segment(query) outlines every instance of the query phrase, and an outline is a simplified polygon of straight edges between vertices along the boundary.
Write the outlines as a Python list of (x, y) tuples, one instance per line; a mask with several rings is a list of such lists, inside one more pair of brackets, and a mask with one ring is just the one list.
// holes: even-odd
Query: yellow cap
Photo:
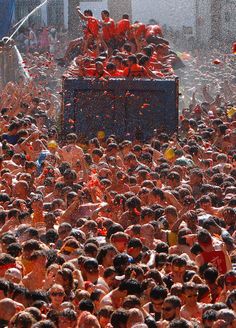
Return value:
[(100, 140), (105, 138), (105, 132), (103, 131), (98, 131), (97, 136), (98, 140), (99, 138)]
[(227, 109), (227, 114), (229, 118), (233, 118), (232, 117), (235, 113), (236, 112), (236, 108), (234, 107), (230, 107), (232, 108)]
[(175, 158), (175, 152), (173, 148), (167, 148), (164, 153), (164, 157), (168, 160), (173, 160), (171, 159)]
[(56, 141), (55, 140), (50, 140), (52, 141), (49, 141), (47, 146), (49, 147), (47, 148), (52, 148), (56, 149), (58, 146)]

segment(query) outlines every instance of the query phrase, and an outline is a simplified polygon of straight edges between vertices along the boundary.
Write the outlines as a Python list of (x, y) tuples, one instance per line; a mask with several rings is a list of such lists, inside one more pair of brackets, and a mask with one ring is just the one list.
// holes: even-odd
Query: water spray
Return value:
[(28, 19), (31, 15), (32, 15), (39, 9), (46, 4), (49, 0), (45, 0), (45, 1), (32, 10), (29, 14), (25, 16), (22, 20), (18, 22), (15, 26), (18, 25), (17, 29), (14, 31), (7, 41), (7, 43), (11, 40), (23, 25)]
[(0, 74), (3, 85), (10, 81), (16, 81), (20, 77), (22, 77), (26, 80), (31, 80), (30, 75), (28, 71), (24, 67), (23, 63), (23, 59), (17, 47), (14, 43), (13, 38), (19, 30), (28, 19), (32, 15), (50, 0), (44, 0), (42, 3), (32, 10), (29, 14), (24, 17), (18, 22), (15, 24), (13, 28), (17, 27), (10, 37), (4, 37), (2, 40), (2, 49), (0, 52)]

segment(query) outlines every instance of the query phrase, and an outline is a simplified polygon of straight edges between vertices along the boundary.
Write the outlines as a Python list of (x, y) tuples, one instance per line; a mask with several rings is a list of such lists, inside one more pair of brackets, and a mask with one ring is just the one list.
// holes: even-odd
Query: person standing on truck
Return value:
[(86, 22), (86, 26), (84, 30), (84, 42), (83, 46), (84, 50), (85, 48), (88, 43), (88, 42), (93, 41), (98, 39), (99, 31), (99, 23), (97, 19), (93, 16), (93, 12), (89, 9), (85, 10), (84, 13), (82, 13), (79, 6), (76, 7), (77, 11), (81, 19)]

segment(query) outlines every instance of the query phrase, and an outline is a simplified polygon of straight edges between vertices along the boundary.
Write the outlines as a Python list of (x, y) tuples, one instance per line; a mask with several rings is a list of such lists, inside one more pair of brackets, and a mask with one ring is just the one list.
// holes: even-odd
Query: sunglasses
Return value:
[(54, 297), (59, 296), (61, 297), (64, 296), (64, 292), (52, 292), (50, 295)]
[(161, 309), (163, 310), (161, 311), (168, 312), (169, 312), (173, 310), (173, 307), (166, 307)]

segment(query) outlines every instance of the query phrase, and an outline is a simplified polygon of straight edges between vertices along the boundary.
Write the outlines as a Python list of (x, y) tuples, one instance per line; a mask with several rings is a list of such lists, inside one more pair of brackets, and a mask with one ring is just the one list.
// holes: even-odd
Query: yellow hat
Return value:
[(56, 141), (55, 140), (50, 140), (52, 141), (49, 141), (47, 146), (49, 147), (47, 148), (52, 148), (56, 149), (58, 146)]
[(236, 112), (236, 108), (234, 107), (230, 107), (232, 108), (227, 109), (227, 114), (229, 118), (233, 118), (232, 117), (235, 113)]
[(175, 158), (175, 152), (173, 148), (167, 148), (164, 153), (164, 157), (168, 160), (173, 160), (171, 159)]
[(103, 131), (98, 131), (97, 136), (98, 140), (99, 138), (100, 140), (105, 138), (105, 132)]

